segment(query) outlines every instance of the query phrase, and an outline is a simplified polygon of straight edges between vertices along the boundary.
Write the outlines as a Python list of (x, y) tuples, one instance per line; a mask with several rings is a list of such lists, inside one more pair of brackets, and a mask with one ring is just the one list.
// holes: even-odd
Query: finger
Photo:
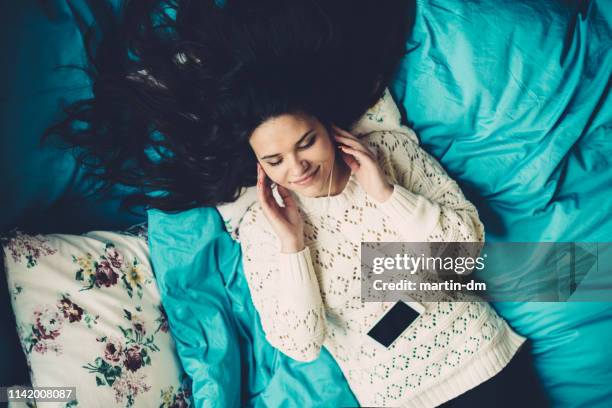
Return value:
[(263, 170), (259, 166), (258, 169), (257, 192), (259, 201), (262, 203), (262, 206), (267, 205), (265, 206), (270, 206), (270, 198), (274, 199), (273, 198), (271, 188), (267, 180), (268, 179)]
[(337, 133), (335, 134), (334, 135), (334, 139), (337, 141), (350, 146), (353, 147), (357, 147), (358, 145), (362, 145), (362, 144), (359, 140), (347, 137)]
[(258, 162), (257, 164), (257, 184), (258, 188), (263, 186), (263, 183), (265, 174), (262, 167)]
[(278, 185), (277, 190), (283, 201), (286, 207), (298, 206), (292, 194), (291, 191), (284, 187), (285, 186)]
[(354, 157), (360, 165), (361, 165), (367, 162), (372, 161), (372, 158), (366, 153), (360, 150), (351, 147), (345, 146), (340, 146), (341, 151)]
[(338, 127), (334, 125), (333, 127), (335, 130), (335, 134), (337, 139), (339, 138), (343, 140), (351, 140), (355, 142), (364, 147), (364, 149), (369, 150), (369, 149), (365, 142), (360, 138), (345, 130)]
[(351, 149), (358, 151), (365, 155), (369, 156), (372, 160), (375, 160), (375, 157), (373, 153), (366, 147), (360, 144), (354, 145), (355, 144), (342, 143), (338, 143), (338, 148), (342, 148)]
[(281, 217), (282, 219), (281, 209), (273, 195), (269, 183), (269, 179), (263, 170), (263, 169), (258, 163), (257, 196), (264, 214), (271, 224), (277, 225)]
[(261, 178), (259, 178), (257, 184), (257, 196), (258, 200), (262, 206), (262, 208), (266, 206), (267, 206), (267, 198), (266, 196)]
[(276, 201), (272, 194), (265, 193), (266, 188), (260, 188), (258, 191), (258, 199), (260, 203), (265, 216), (266, 216), (271, 223), (276, 223), (279, 217), (281, 217), (280, 207)]
[(332, 124), (333, 129), (335, 129), (336, 139), (344, 141), (348, 140), (352, 140), (359, 144), (368, 153), (374, 155), (374, 153), (368, 145), (361, 139), (357, 137), (351, 133)]
[(343, 152), (342, 151), (341, 156), (342, 158), (349, 167), (350, 168), (352, 172), (357, 172), (359, 168), (359, 164), (356, 159), (352, 156)]
[(258, 169), (258, 183), (264, 193), (268, 196), (271, 194), (271, 184), (270, 186), (271, 181), (263, 169), (263, 167), (259, 166)]
[(273, 206), (276, 202), (273, 195), (272, 190), (267, 179), (268, 178), (264, 176), (264, 177), (261, 182), (261, 186), (260, 191), (262, 198), (267, 206)]
[(291, 198), (291, 195), (289, 190), (283, 186), (279, 185), (277, 185), (277, 190), (280, 196), (283, 200), (284, 201)]
[(345, 137), (340, 135), (336, 135), (335, 138), (339, 143), (347, 146), (361, 151), (365, 154), (369, 155), (373, 157), (373, 153), (363, 142), (358, 139)]
[(336, 132), (337, 133), (345, 137), (357, 139), (353, 134), (343, 129), (342, 129), (335, 125), (332, 125), (332, 127)]
[(352, 140), (359, 143), (361, 139), (359, 139), (350, 133), (346, 132), (341, 129), (334, 127), (333, 132), (334, 136), (336, 139), (340, 138), (344, 140)]
[[(271, 184), (270, 186), (271, 181), (261, 166), (258, 169), (258, 186), (257, 191), (258, 199), (261, 205), (263, 213), (272, 225), (279, 229), (286, 219), (284, 211), (286, 208), (280, 206), (273, 194)], [(289, 196), (287, 200), (284, 197), (283, 200), (288, 208), (287, 203), (292, 204), (297, 208), (297, 204), (292, 201), (293, 197)], [(282, 186), (277, 185), (278, 190), (280, 191)]]
[(263, 194), (264, 192), (264, 173), (260, 165), (258, 163), (257, 168), (257, 184), (256, 182), (258, 196)]

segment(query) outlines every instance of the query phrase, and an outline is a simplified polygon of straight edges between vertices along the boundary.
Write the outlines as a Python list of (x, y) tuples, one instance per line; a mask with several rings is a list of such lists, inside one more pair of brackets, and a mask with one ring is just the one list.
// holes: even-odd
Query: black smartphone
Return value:
[(402, 301), (398, 301), (395, 305), (394, 304), (366, 334), (387, 348), (420, 316), (419, 310), (421, 313), (425, 310), (420, 304), (416, 304), (419, 311)]

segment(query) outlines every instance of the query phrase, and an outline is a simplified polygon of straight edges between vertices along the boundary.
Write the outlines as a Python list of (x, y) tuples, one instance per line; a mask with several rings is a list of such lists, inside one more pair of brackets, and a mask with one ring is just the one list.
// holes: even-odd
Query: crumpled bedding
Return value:
[[(424, 147), (443, 164), (477, 206), (487, 231), (487, 241), (610, 241), (612, 237), (612, 199), (612, 145), (610, 139), (612, 112), (609, 91), (612, 57), (610, 50), (612, 8), (609, 1), (541, 1), (501, 2), (490, 0), (459, 2), (448, 0), (418, 0), (414, 33), (406, 47), (412, 50), (401, 64), (391, 91), (404, 108), (407, 125), (416, 130)], [(149, 211), (149, 233), (152, 261), (180, 356), (186, 371), (193, 378), (195, 406), (217, 407), (250, 406), (358, 406), (335, 362), (326, 351), (313, 363), (297, 363), (270, 347), (265, 340), (242, 273), (238, 243), (232, 240), (216, 210), (208, 208), (173, 214)], [(554, 406), (605, 407), (612, 399), (612, 352), (606, 341), (612, 331), (612, 305), (605, 303), (513, 303), (493, 305), (517, 332), (532, 339), (535, 364)]]
[[(404, 109), (408, 125), (416, 131), (424, 148), (441, 162), (449, 174), (459, 182), (467, 196), (478, 208), (488, 242), (612, 242), (612, 101), (610, 97), (610, 79), (612, 75), (612, 2), (605, 0), (540, 1), (536, 0), (501, 2), (492, 0), (458, 2), (449, 0), (418, 0), (416, 27), (407, 48), (412, 50), (402, 63), (391, 90)], [(570, 407), (609, 407), (612, 397), (612, 351), (606, 339), (612, 331), (612, 304), (591, 302), (569, 303), (531, 303), (510, 302), (494, 304), (497, 310), (517, 332), (532, 339), (536, 367), (554, 406)], [(529, 257), (507, 261), (507, 274), (518, 276), (530, 267)]]
[(289, 358), (268, 344), (252, 301), (242, 267), (240, 247), (225, 230), (221, 217), (214, 208), (201, 208), (174, 214), (167, 214), (157, 210), (149, 211), (149, 244), (157, 282), (180, 359), (186, 372), (193, 379), (193, 399), (197, 407), (278, 407), (359, 406), (330, 353), (323, 349), (319, 358), (312, 363), (302, 363)]

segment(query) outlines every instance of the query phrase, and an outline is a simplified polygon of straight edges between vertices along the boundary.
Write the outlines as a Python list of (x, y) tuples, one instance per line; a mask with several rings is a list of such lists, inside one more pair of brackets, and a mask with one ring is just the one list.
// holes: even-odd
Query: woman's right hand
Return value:
[(281, 242), (281, 251), (284, 253), (293, 253), (298, 252), (304, 249), (304, 240), (303, 235), (304, 225), (303, 220), (298, 210), (297, 202), (289, 190), (282, 186), (277, 185), (278, 192), (284, 203), (284, 208), (279, 205), (273, 195), (270, 181), (265, 172), (259, 163), (257, 163), (257, 170), (258, 174), (257, 183), (257, 195), (263, 211), (265, 215)]

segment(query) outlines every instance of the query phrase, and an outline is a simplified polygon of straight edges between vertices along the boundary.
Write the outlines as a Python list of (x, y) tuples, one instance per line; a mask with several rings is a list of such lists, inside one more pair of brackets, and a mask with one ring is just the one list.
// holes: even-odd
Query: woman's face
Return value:
[(303, 114), (285, 114), (266, 121), (256, 128), (250, 139), (250, 144), (259, 162), (270, 179), (279, 185), (305, 196), (315, 197), (327, 194), (330, 172), (334, 163), (336, 152), (327, 129), (314, 117)]

